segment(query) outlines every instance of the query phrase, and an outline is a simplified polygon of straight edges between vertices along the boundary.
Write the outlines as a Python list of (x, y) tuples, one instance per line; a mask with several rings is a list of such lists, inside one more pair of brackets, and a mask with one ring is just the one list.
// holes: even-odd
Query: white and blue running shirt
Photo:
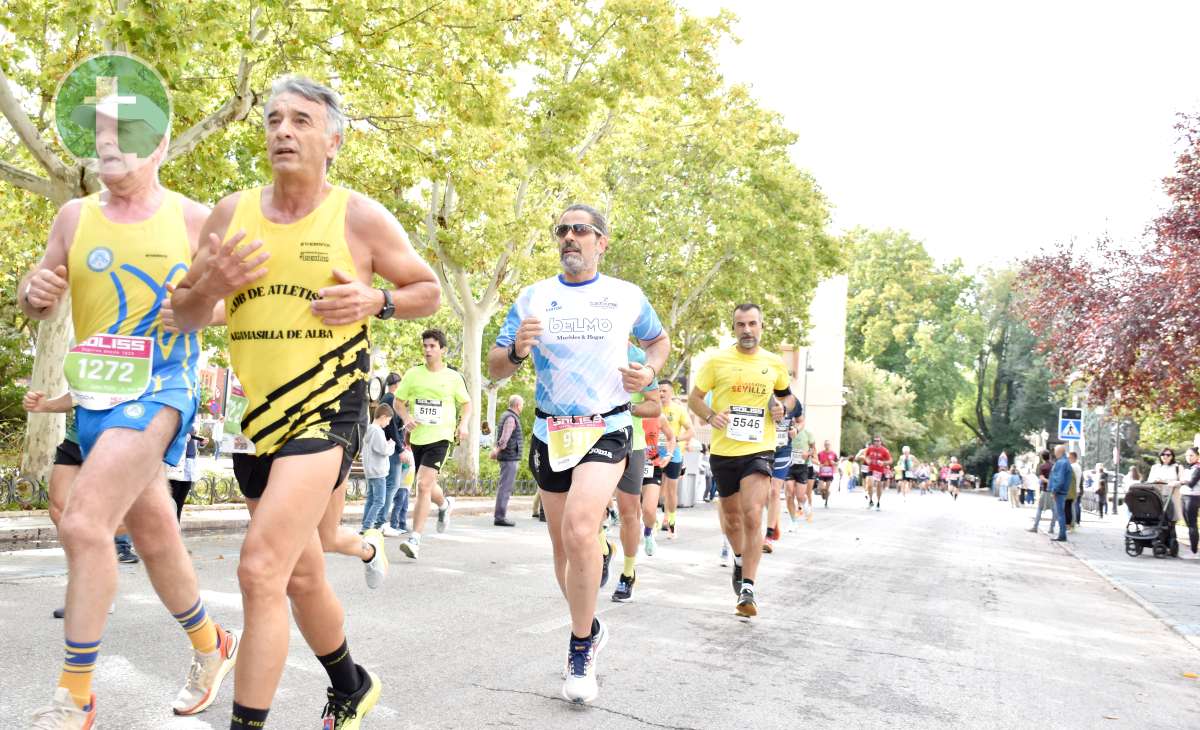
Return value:
[[(628, 341), (630, 334), (642, 341), (650, 341), (663, 334), (662, 324), (639, 286), (623, 280), (598, 274), (589, 281), (577, 283), (563, 282), (561, 275), (540, 281), (523, 289), (508, 313), (495, 342), (496, 346), (507, 348), (513, 343), (521, 321), (530, 316), (540, 319), (544, 331), (532, 351), (536, 375), (535, 401), (538, 409), (552, 415), (584, 416), (604, 413), (629, 402), (630, 394), (624, 389), (619, 368), (629, 366)], [(605, 418), (606, 434), (632, 425), (631, 413), (627, 410)], [(548, 439), (545, 418), (536, 418), (533, 434), (545, 443)]]

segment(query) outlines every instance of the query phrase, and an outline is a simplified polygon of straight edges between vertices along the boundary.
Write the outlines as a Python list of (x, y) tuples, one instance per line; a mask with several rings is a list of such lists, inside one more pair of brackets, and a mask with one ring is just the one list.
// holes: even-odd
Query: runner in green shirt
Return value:
[[(412, 534), (400, 548), (409, 558), (417, 559), (420, 550), (421, 534), (432, 502), (438, 505), (437, 532), (444, 532), (448, 525), (454, 499), (445, 495), (437, 483), (437, 476), (456, 432), (461, 444), (468, 440), (468, 425), (472, 406), (462, 375), (446, 366), (443, 360), (447, 344), (445, 334), (439, 329), (429, 329), (422, 333), (422, 344), (425, 364), (414, 367), (405, 373), (395, 394), (396, 411), (408, 433), (416, 471), (417, 491)], [(461, 415), (456, 418), (457, 406), (461, 406)]]
[(805, 428), (805, 415), (800, 415), (794, 419), (795, 434), (792, 439), (792, 464), (790, 468), (786, 485), (787, 505), (793, 531), (799, 524), (797, 511), (803, 512), (808, 522), (813, 520), (812, 505), (812, 494), (815, 476), (815, 469), (813, 464), (815, 448), (813, 435)]

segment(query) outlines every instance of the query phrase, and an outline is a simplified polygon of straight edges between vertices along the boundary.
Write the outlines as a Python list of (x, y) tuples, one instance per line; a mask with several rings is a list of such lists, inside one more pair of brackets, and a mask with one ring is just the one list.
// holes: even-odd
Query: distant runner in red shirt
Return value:
[(881, 509), (880, 502), (884, 486), (884, 475), (892, 461), (891, 452), (884, 446), (881, 435), (875, 435), (872, 444), (865, 449), (863, 458), (868, 467), (869, 474), (867, 482), (868, 498), (869, 496), (868, 509), (874, 505), (877, 511)]
[(824, 501), (824, 505), (827, 509), (831, 483), (835, 475), (839, 455), (831, 449), (831, 443), (828, 439), (823, 442), (823, 450), (817, 454), (818, 468), (819, 489)]

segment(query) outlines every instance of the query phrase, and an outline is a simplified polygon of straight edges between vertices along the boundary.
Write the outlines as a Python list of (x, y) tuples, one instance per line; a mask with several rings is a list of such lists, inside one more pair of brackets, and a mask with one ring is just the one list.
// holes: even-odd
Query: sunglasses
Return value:
[(552, 227), (552, 231), (555, 237), (560, 239), (565, 237), (569, 231), (579, 236), (583, 235), (589, 232), (594, 232), (598, 236), (604, 235), (602, 231), (593, 225), (586, 223), (563, 224), (561, 223)]
[(1160, 458), (1162, 457), (1171, 456), (1169, 457), (1173, 457), (1176, 455), (1172, 452), (1163, 452), (1160, 454)]

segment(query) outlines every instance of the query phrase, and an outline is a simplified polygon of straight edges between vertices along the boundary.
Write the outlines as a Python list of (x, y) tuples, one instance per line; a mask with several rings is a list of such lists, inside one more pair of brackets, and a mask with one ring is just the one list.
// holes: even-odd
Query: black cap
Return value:
[(385, 382), (386, 386), (390, 387), (395, 384), (400, 382), (401, 376), (394, 372), (390, 372), (387, 376)]

